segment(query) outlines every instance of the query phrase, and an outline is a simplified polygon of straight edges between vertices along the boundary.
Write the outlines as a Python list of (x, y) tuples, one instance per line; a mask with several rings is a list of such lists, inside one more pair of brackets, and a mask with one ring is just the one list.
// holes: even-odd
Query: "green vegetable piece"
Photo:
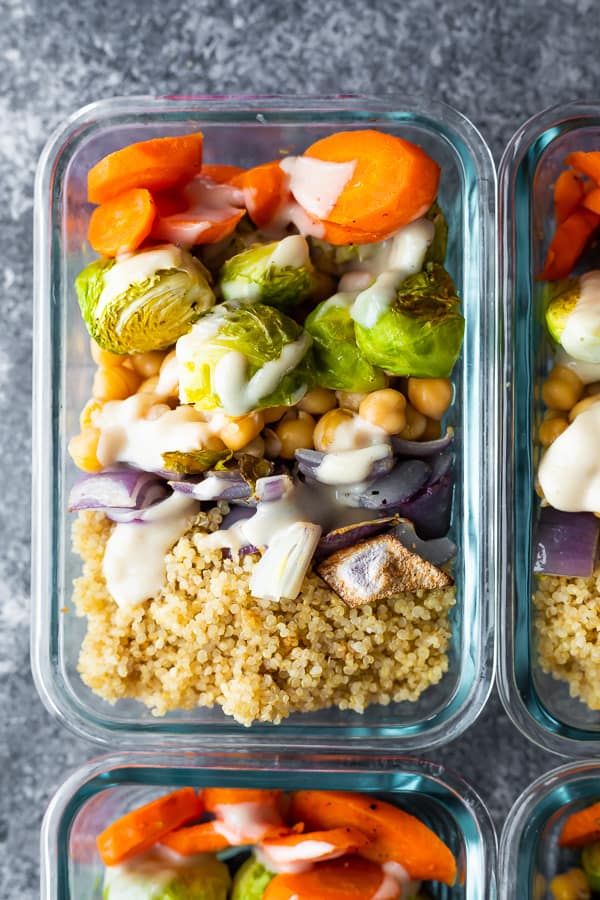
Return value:
[(551, 337), (555, 342), (560, 344), (563, 333), (568, 320), (575, 307), (580, 296), (581, 290), (578, 278), (571, 278), (548, 284), (545, 289), (545, 318), (548, 331)]
[(444, 214), (436, 200), (432, 205), (427, 214), (426, 218), (433, 222), (435, 229), (434, 236), (425, 256), (425, 263), (436, 263), (443, 265), (446, 257), (448, 237), (448, 225)]
[(250, 856), (238, 870), (234, 876), (230, 900), (262, 900), (265, 889), (274, 876), (274, 874), (265, 868), (263, 864), (257, 861), (256, 857)]
[(314, 339), (315, 370), (317, 383), (325, 388), (355, 392), (368, 392), (386, 387), (387, 381), (384, 372), (370, 363), (359, 350), (356, 342), (354, 326), (350, 311), (356, 295), (352, 293), (339, 293), (317, 306), (305, 320), (305, 327)]
[(219, 286), (223, 299), (243, 303), (260, 303), (285, 309), (296, 306), (311, 297), (316, 289), (316, 276), (309, 254), (308, 245), (305, 238), (299, 235), (291, 235), (280, 241), (252, 247), (232, 257), (225, 262), (220, 273)]
[(315, 237), (308, 237), (311, 259), (318, 270), (324, 274), (338, 276), (356, 266), (360, 269), (360, 263), (372, 258), (380, 247), (379, 243), (362, 245), (356, 244), (334, 245)]
[(76, 278), (75, 287), (84, 320), (91, 336), (102, 348), (118, 354), (164, 349), (172, 345), (216, 301), (209, 283), (210, 275), (203, 265), (186, 251), (173, 245), (164, 245), (139, 252), (123, 260), (97, 260), (86, 267)]
[(596, 842), (585, 846), (582, 851), (582, 864), (590, 886), (593, 891), (600, 891), (600, 843)]
[(274, 464), (263, 457), (259, 457), (246, 453), (239, 453), (236, 458), (235, 461), (242, 477), (254, 492), (256, 485), (256, 481), (260, 478), (267, 477), (272, 474), (274, 468)]
[(105, 872), (103, 900), (227, 900), (231, 880), (227, 866), (214, 856), (208, 854), (194, 857), (193, 861), (178, 864), (160, 856), (157, 851), (131, 860), (125, 864), (107, 868)]
[[(374, 315), (367, 309), (370, 320), (367, 325), (357, 320), (356, 310), (366, 292), (358, 296), (352, 313), (355, 323), (355, 330), (358, 347), (370, 362), (395, 375), (423, 377), (448, 377), (460, 352), (464, 330), (464, 320), (459, 311), (460, 302), (451, 278), (442, 266), (429, 263), (424, 270), (405, 279), (396, 290), (392, 290), (381, 299), (372, 292), (368, 298)], [(373, 286), (366, 291), (373, 292)]]
[(166, 471), (182, 474), (200, 474), (213, 468), (221, 469), (225, 467), (224, 463), (233, 457), (233, 452), (229, 450), (220, 451), (208, 450), (194, 450), (190, 451), (176, 451), (163, 453), (162, 457)]
[(233, 417), (272, 406), (295, 405), (314, 384), (314, 363), (311, 348), (312, 338), (301, 326), (275, 308), (261, 304), (241, 307), (224, 302), (205, 315), (177, 344), (180, 373), (180, 396), (183, 403), (195, 403), (199, 410), (220, 410)]

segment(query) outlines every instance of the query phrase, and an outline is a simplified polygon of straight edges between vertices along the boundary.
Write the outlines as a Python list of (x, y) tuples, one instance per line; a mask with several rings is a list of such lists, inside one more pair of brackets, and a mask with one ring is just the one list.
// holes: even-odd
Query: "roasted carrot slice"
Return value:
[(214, 182), (221, 183), (229, 182), (234, 177), (243, 173), (245, 171), (241, 167), (225, 164), (203, 164), (201, 172), (202, 176), (211, 178)]
[(367, 130), (351, 132), (339, 132), (314, 143), (305, 151), (305, 155), (330, 162), (355, 162), (354, 170), (332, 209), (326, 216), (327, 221), (367, 232), (389, 234), (425, 213), (437, 196), (440, 173), (440, 166), (418, 146), (400, 138), (378, 131)]
[(598, 215), (600, 215), (600, 188), (595, 188), (587, 193), (582, 202), (582, 204), (585, 208)]
[(583, 180), (572, 170), (569, 169), (562, 172), (557, 179), (554, 188), (554, 206), (556, 223), (559, 224), (566, 220), (577, 209), (585, 194), (585, 188)]
[[(294, 848), (298, 848), (298, 860), (316, 862), (335, 858), (345, 855), (353, 854), (368, 843), (369, 839), (359, 830), (349, 826), (345, 827), (298, 834), (294, 834), (262, 841), (260, 847), (277, 863), (282, 851), (291, 851), (285, 855), (285, 861), (293, 861), (293, 854)], [(311, 849), (306, 847), (300, 852), (302, 845), (307, 842), (318, 843), (320, 847), (315, 846), (312, 853), (306, 851)]]
[(362, 794), (328, 791), (301, 791), (293, 794), (289, 814), (294, 821), (302, 821), (307, 829), (320, 830), (348, 826), (356, 827), (371, 840), (368, 844), (359, 850), (360, 855), (379, 863), (394, 861), (400, 863), (414, 880), (436, 880), (452, 885), (456, 877), (456, 864), (453, 854), (434, 832), (416, 818), (392, 805)]
[(547, 254), (543, 270), (540, 276), (541, 279), (551, 281), (566, 278), (573, 268), (589, 240), (600, 223), (600, 216), (583, 207), (578, 207), (576, 211), (558, 225)]
[(91, 168), (88, 174), (88, 200), (93, 203), (103, 203), (132, 188), (146, 188), (152, 191), (160, 191), (189, 180), (200, 171), (202, 163), (202, 153), (203, 137), (201, 133), (180, 136), (160, 138), (132, 144), (108, 155)]
[(579, 173), (595, 181), (598, 186), (600, 186), (600, 151), (589, 151), (591, 152), (576, 151), (567, 156), (565, 162)]
[(215, 242), (224, 238), (233, 232), (246, 211), (243, 207), (243, 195), (240, 190), (226, 183), (220, 184), (209, 178), (202, 176), (192, 180), (177, 192), (177, 197), (181, 197), (185, 203), (184, 209), (169, 215), (159, 215), (155, 221), (152, 230), (152, 237), (188, 248), (197, 245)]
[(336, 246), (352, 244), (365, 244), (379, 242), (389, 237), (392, 232), (388, 233), (371, 232), (365, 231), (349, 226), (340, 225), (333, 222), (323, 220), (314, 224), (322, 229), (322, 239)]
[(245, 205), (252, 220), (259, 228), (268, 224), (289, 196), (287, 185), (287, 177), (280, 167), (279, 160), (271, 162), (249, 169), (230, 179), (228, 183), (243, 190), (244, 194)]
[(185, 827), (170, 832), (161, 839), (161, 843), (183, 856), (189, 856), (201, 853), (209, 853), (218, 852), (230, 846), (229, 841), (215, 829), (215, 821), (209, 821), (195, 826)]
[(252, 803), (278, 807), (282, 792), (274, 789), (208, 788), (204, 788), (203, 793), (203, 799), (206, 810), (215, 813), (218, 806), (225, 805), (235, 805), (243, 803)]
[(263, 900), (338, 900), (372, 900), (377, 896), (385, 877), (381, 866), (368, 860), (353, 856), (349, 856), (338, 860), (320, 863), (310, 870), (302, 873), (277, 875), (268, 885), (264, 893)]
[(113, 257), (120, 253), (133, 251), (143, 243), (150, 233), (156, 214), (155, 201), (147, 189), (131, 189), (96, 208), (91, 216), (88, 228), (88, 240), (95, 251), (107, 257)]
[(160, 840), (171, 831), (199, 817), (203, 811), (203, 805), (201, 799), (192, 788), (187, 787), (159, 798), (131, 812), (109, 825), (97, 838), (97, 844), (100, 855), (105, 865), (110, 866), (118, 864), (147, 849)]
[(558, 842), (560, 846), (577, 848), (600, 840), (600, 801), (582, 810), (569, 816), (563, 826)]

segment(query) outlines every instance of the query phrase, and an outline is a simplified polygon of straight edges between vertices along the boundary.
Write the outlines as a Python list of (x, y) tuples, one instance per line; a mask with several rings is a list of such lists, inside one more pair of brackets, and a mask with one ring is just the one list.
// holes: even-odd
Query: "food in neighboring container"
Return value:
[(550, 882), (549, 888), (553, 900), (591, 900), (600, 893), (600, 803), (596, 803), (569, 815), (563, 824), (558, 842), (560, 847), (570, 849), (574, 851), (569, 868), (555, 876)]
[[(600, 433), (600, 313), (600, 270), (594, 267), (594, 242), (600, 219), (593, 209), (600, 176), (597, 152), (575, 152), (564, 160), (569, 167), (559, 174), (554, 187), (555, 230), (541, 277), (550, 282), (544, 288), (545, 322), (555, 361), (540, 390), (546, 412), (537, 432), (542, 451), (537, 470), (537, 488), (542, 501), (534, 543), (534, 570), (537, 574), (537, 588), (533, 596), (538, 657), (542, 670), (568, 683), (571, 696), (580, 698), (592, 709), (600, 709), (600, 663), (594, 650), (600, 622), (596, 612), (600, 593), (600, 569), (598, 565), (598, 539), (600, 527), (600, 467), (597, 450)], [(573, 271), (576, 265), (586, 268), (580, 275)]]
[[(207, 788), (196, 793), (192, 788), (183, 788), (129, 812), (97, 836), (98, 851), (105, 865), (104, 894), (107, 900), (227, 900), (293, 900), (370, 900), (425, 900), (429, 895), (420, 885), (424, 881), (454, 885), (458, 873), (452, 852), (434, 832), (413, 815), (375, 797), (364, 794), (329, 791), (300, 791), (285, 795), (279, 790), (223, 788)], [(217, 855), (227, 849), (223, 862)]]
[(171, 709), (218, 705), (240, 722), (279, 721), (290, 713), (336, 706), (362, 713), (368, 704), (414, 701), (448, 669), (449, 610), (456, 600), (451, 570), (455, 548), (449, 538), (454, 478), (451, 428), (442, 436), (442, 422), (454, 400), (450, 375), (461, 348), (464, 324), (453, 280), (443, 267), (448, 229), (437, 199), (440, 167), (417, 146), (382, 132), (368, 130), (329, 135), (299, 155), (241, 170), (222, 164), (203, 164), (201, 135), (141, 143), (115, 152), (90, 170), (89, 199), (101, 204), (90, 217), (89, 240), (104, 257), (89, 264), (77, 278), (76, 289), (98, 370), (69, 453), (86, 475), (73, 487), (69, 506), (78, 513), (73, 542), (85, 565), (74, 591), (75, 608), (89, 619), (78, 668), (86, 684), (107, 700), (137, 697), (159, 715)]

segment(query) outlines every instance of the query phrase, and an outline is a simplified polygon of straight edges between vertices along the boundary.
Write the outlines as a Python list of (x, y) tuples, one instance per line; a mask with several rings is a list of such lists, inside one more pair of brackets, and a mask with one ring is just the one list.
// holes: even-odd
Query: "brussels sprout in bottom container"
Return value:
[(463, 898), (467, 900), (492, 900), (495, 896), (495, 836), (487, 811), (469, 786), (437, 765), (401, 757), (366, 758), (317, 755), (302, 758), (226, 752), (216, 756), (126, 754), (94, 760), (66, 780), (47, 809), (42, 832), (41, 900), (278, 900), (346, 900), (413, 900)]

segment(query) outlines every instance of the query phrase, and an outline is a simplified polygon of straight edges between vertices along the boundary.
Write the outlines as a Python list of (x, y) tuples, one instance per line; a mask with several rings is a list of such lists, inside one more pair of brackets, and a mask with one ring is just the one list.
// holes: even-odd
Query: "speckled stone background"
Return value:
[[(598, 53), (598, 10), (596, 0), (548, 0), (471, 2), (430, 0), (359, 2), (224, 0), (183, 4), (170, 0), (137, 4), (123, 0), (0, 0), (0, 535), (0, 896), (9, 900), (38, 898), (38, 831), (46, 803), (66, 773), (93, 755), (95, 749), (72, 737), (50, 718), (39, 702), (29, 673), (29, 485), (32, 258), (32, 187), (36, 162), (48, 133), (71, 111), (99, 98), (136, 93), (320, 93), (361, 91), (376, 94), (395, 90), (438, 97), (462, 110), (481, 128), (497, 160), (516, 126), (542, 107), (579, 97), (600, 96)], [(559, 760), (533, 747), (513, 729), (494, 696), (476, 726), (454, 744), (432, 755), (468, 778), (488, 803), (498, 828), (521, 790), (534, 778)]]

